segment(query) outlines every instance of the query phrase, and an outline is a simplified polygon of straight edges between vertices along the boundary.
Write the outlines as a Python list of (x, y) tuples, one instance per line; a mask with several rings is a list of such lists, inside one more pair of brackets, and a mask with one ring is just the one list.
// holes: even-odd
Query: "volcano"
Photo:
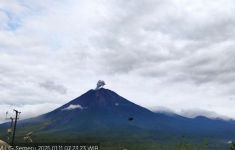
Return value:
[[(146, 130), (159, 129), (160, 127), (158, 123), (158, 116), (153, 112), (147, 109), (135, 104), (120, 96), (114, 92), (107, 89), (101, 88), (97, 90), (90, 90), (81, 96), (58, 108), (53, 111), (35, 118), (24, 120), (19, 123), (19, 127), (24, 127), (35, 124), (41, 124), (39, 129), (33, 132), (48, 133), (46, 132), (55, 133), (68, 133), (87, 134), (85, 135), (93, 134), (98, 132), (103, 133), (108, 133), (109, 135), (113, 133), (117, 134), (119, 133), (122, 134), (122, 131), (129, 132), (138, 132), (142, 130)], [(119, 131), (116, 133), (114, 132)]]
[[(19, 121), (17, 128), (17, 138), (19, 142), (27, 132), (33, 132), (35, 141), (38, 142), (60, 142), (83, 140), (100, 139), (106, 140), (111, 139), (119, 139), (142, 141), (147, 139), (153, 141), (165, 141), (173, 138), (176, 139), (183, 137), (187, 137), (200, 139), (205, 138), (211, 138), (225, 141), (231, 139), (235, 138), (235, 121), (231, 120), (228, 121), (220, 119), (211, 119), (201, 116), (192, 119), (183, 117), (176, 114), (155, 113), (128, 100), (108, 89), (102, 88), (94, 90), (90, 90), (64, 105), (50, 112), (34, 118)], [(0, 131), (4, 131), (9, 125), (9, 123), (0, 125)]]
[[(40, 117), (51, 120), (53, 117), (53, 123), (47, 128), (60, 128), (63, 130), (64, 126), (67, 130), (69, 124), (71, 124), (70, 128), (72, 128), (75, 130), (89, 130), (89, 131), (93, 130), (97, 131), (98, 129), (103, 130), (111, 130), (115, 128), (133, 126), (143, 128), (153, 128), (155, 124), (152, 124), (153, 118), (155, 121), (155, 114), (148, 110), (129, 101), (112, 91), (107, 89), (102, 88), (98, 90), (90, 90), (84, 94), (68, 103), (57, 109)], [(132, 121), (134, 122), (130, 122), (129, 118), (133, 118)]]

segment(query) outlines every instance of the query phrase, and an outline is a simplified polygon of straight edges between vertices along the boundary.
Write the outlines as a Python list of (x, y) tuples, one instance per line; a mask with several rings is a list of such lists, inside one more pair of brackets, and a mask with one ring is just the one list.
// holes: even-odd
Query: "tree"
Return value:
[(235, 142), (233, 140), (230, 147), (230, 150), (235, 150)]

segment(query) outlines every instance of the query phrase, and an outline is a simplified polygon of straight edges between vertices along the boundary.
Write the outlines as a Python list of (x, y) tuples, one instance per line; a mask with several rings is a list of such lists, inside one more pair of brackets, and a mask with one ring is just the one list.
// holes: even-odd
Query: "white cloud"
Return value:
[[(41, 108), (41, 104), (49, 103), (53, 105), (63, 104), (94, 87), (98, 79), (104, 79), (110, 89), (116, 91), (121, 95), (145, 107), (160, 106), (166, 107), (174, 111), (179, 112), (184, 109), (194, 109), (190, 106), (215, 112), (219, 114), (235, 118), (235, 112), (231, 109), (235, 106), (235, 102), (229, 99), (234, 96), (234, 79), (235, 69), (234, 64), (235, 30), (235, 2), (231, 0), (210, 0), (206, 1), (198, 0), (168, 0), (164, 1), (154, 0), (147, 1), (143, 0), (117, 1), (113, 0), (89, 1), (84, 0), (34, 1), (2, 0), (0, 6), (0, 104), (1, 108), (11, 105), (17, 107), (30, 105), (33, 109)], [(54, 84), (47, 84), (43, 87), (38, 85), (49, 81)], [(1, 114), (6, 113), (0, 109)], [(42, 114), (39, 110), (36, 114)]]
[(184, 109), (178, 114), (185, 116), (185, 117), (194, 118), (200, 116), (207, 116), (205, 117), (216, 119), (217, 117), (217, 119), (219, 118), (228, 119), (226, 120), (231, 119), (229, 117), (218, 114), (215, 112), (206, 110), (198, 109), (192, 109), (184, 110)]
[(16, 105), (0, 105), (0, 123), (10, 120), (6, 119), (6, 112), (8, 112), (7, 118), (11, 117), (15, 117), (15, 113), (12, 111), (15, 109), (21, 112), (19, 118), (20, 119), (25, 119), (38, 116), (40, 114), (48, 113), (49, 112), (55, 109), (61, 105), (62, 104), (46, 103), (44, 103), (40, 104), (36, 104), (38, 105), (32, 104), (34, 105), (29, 104), (14, 106)]
[(77, 104), (77, 105), (70, 104), (72, 105), (70, 105), (67, 107), (61, 110), (68, 110), (81, 109), (81, 110), (84, 109), (81, 105)]

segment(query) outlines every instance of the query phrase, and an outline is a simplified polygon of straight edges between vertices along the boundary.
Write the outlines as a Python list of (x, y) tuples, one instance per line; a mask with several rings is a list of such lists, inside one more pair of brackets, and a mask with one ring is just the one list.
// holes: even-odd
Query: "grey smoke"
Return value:
[(39, 83), (39, 86), (45, 89), (50, 91), (54, 91), (59, 93), (62, 94), (66, 94), (67, 92), (67, 88), (62, 85), (58, 84), (53, 81), (44, 81), (46, 82)]
[(106, 85), (104, 81), (103, 80), (99, 80), (97, 83), (96, 89), (94, 90), (97, 90), (101, 88), (105, 85)]

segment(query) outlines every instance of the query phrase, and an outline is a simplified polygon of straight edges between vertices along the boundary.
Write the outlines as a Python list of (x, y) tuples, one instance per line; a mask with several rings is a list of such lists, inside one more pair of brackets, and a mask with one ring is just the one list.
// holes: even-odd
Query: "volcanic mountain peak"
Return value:
[[(129, 126), (129, 121), (135, 121), (135, 126), (146, 128), (152, 128), (152, 123), (155, 118), (155, 114), (147, 109), (135, 104), (120, 96), (114, 92), (110, 90), (102, 88), (97, 89), (99, 90), (90, 90), (78, 97), (57, 109), (42, 116), (45, 120), (55, 120), (46, 129), (57, 128), (62, 128), (69, 123), (73, 128), (77, 128), (77, 126), (86, 127), (86, 128), (91, 124), (95, 124), (97, 125), (91, 126), (91, 129), (97, 128), (95, 126), (100, 127), (107, 129), (111, 129), (111, 126), (123, 127)], [(128, 120), (128, 118), (133, 118), (132, 120)]]
[[(110, 135), (123, 137), (123, 135), (128, 136), (136, 135), (151, 136), (154, 140), (160, 136), (164, 138), (169, 135), (177, 137), (182, 135), (200, 137), (216, 137), (229, 139), (235, 137), (235, 121), (229, 121), (214, 120), (203, 117), (198, 117), (193, 119), (180, 116), (175, 114), (169, 115), (162, 113), (155, 113), (145, 108), (131, 102), (112, 91), (101, 87), (97, 89), (92, 89), (64, 105), (46, 114), (33, 118), (21, 121), (19, 121), (19, 130), (23, 130), (27, 133), (32, 131), (40, 136), (48, 136), (61, 135), (58, 137), (62, 137), (68, 133), (72, 133), (75, 140), (82, 135), (89, 136), (87, 135), (93, 136), (99, 133), (106, 133), (106, 135)], [(6, 128), (10, 123), (2, 125), (2, 128)]]
[(98, 89), (99, 90), (95, 89), (95, 90), (92, 89), (88, 91), (82, 95), (78, 97), (66, 104), (59, 108), (59, 109), (63, 110), (82, 109), (86, 108), (87, 109), (94, 109), (107, 107), (111, 108), (114, 107), (135, 105), (135, 104), (118, 95), (118, 94), (108, 89), (102, 88)]

